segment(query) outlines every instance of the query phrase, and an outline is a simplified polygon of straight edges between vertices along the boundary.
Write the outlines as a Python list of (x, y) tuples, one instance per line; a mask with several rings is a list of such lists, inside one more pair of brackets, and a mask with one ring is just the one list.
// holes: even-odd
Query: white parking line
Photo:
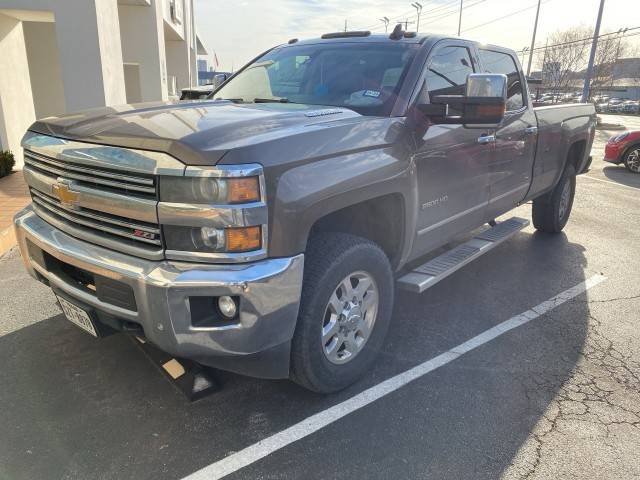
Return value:
[(639, 187), (635, 187), (626, 185), (611, 181), (597, 178), (587, 175), (582, 175), (577, 178), (584, 178), (601, 182), (610, 184), (616, 186), (634, 190), (636, 190), (640, 189), (640, 185)]
[(535, 319), (592, 288), (607, 279), (602, 275), (594, 275), (588, 279), (540, 304), (489, 329), (452, 349), (382, 382), (336, 405), (309, 417), (277, 433), (211, 464), (186, 477), (185, 480), (213, 480), (222, 478), (243, 468), (285, 447), (314, 433), (353, 412), (395, 391), (430, 372), (449, 363), (468, 352), (495, 339), (506, 333)]

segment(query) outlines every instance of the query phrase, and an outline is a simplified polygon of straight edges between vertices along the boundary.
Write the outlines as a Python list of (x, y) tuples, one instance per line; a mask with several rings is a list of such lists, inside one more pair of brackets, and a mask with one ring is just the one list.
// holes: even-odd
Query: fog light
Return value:
[(235, 301), (229, 296), (221, 296), (218, 300), (218, 306), (222, 314), (226, 317), (230, 319), (235, 318), (237, 311), (237, 307)]

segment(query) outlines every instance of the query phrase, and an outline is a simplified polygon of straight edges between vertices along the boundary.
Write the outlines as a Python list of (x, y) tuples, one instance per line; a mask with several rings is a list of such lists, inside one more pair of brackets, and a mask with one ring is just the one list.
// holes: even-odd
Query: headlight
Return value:
[(260, 200), (260, 189), (258, 175), (248, 177), (226, 178), (204, 177), (160, 177), (160, 200), (166, 202), (204, 204), (234, 204), (256, 202)]
[(626, 138), (630, 133), (629, 131), (626, 131), (614, 137), (609, 141), (612, 143), (618, 143)]
[(169, 250), (209, 253), (239, 253), (259, 250), (262, 246), (262, 232), (260, 226), (222, 228), (177, 226), (173, 225), (165, 225), (163, 228), (166, 247)]

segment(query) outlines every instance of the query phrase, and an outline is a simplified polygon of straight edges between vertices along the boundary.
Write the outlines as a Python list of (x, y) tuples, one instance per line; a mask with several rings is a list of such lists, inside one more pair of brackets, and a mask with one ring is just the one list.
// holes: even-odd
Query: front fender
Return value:
[(412, 230), (416, 225), (417, 199), (414, 170), (409, 151), (399, 152), (392, 146), (317, 160), (292, 168), (282, 174), (277, 184), (277, 193), (270, 214), (272, 221), (270, 233), (269, 255), (274, 256), (286, 256), (293, 252), (301, 253), (305, 250), (309, 233), (313, 225), (321, 218), (340, 209), (385, 195), (392, 194), (401, 194), (405, 207), (404, 232), (405, 244), (402, 249), (401, 259), (405, 258), (410, 247), (409, 243), (413, 237)]

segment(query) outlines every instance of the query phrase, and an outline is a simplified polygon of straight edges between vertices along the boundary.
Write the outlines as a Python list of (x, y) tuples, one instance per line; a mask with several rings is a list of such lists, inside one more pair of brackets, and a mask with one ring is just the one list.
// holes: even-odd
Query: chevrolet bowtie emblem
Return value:
[(52, 188), (54, 196), (57, 196), (63, 205), (70, 206), (72, 207), (76, 205), (78, 200), (79, 194), (71, 190), (67, 184), (61, 183), (55, 183)]

